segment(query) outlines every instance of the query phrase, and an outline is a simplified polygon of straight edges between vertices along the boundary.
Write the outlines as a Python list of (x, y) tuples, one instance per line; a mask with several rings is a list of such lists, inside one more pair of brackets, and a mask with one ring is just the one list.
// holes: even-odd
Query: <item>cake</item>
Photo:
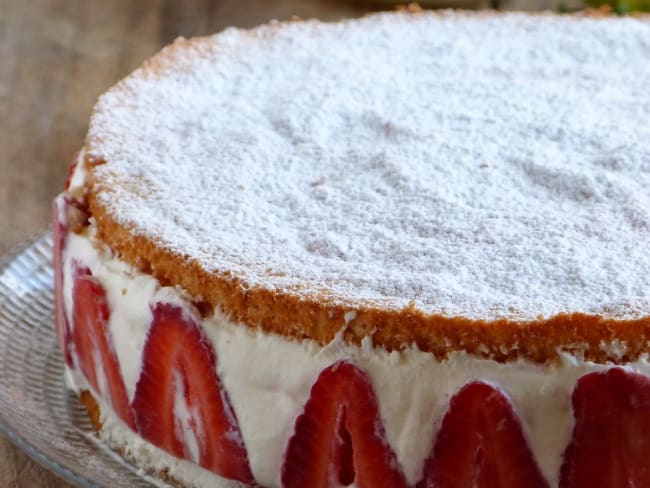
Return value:
[(54, 251), (56, 326), (70, 387), (78, 393), (102, 439), (136, 465), (179, 486), (535, 487), (650, 486), (646, 455), (650, 447), (650, 252), (650, 147), (648, 87), (650, 80), (650, 23), (642, 18), (404, 11), (332, 23), (305, 21), (273, 23), (250, 30), (229, 29), (210, 37), (175, 41), (98, 99), (85, 143), (72, 165), (66, 189), (54, 202)]

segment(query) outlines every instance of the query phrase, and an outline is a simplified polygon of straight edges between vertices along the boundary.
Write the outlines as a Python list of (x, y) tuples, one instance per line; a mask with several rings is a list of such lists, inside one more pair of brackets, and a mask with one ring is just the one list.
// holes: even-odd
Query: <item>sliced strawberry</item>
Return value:
[(374, 393), (368, 377), (362, 370), (347, 362), (338, 362), (321, 372), (311, 391), (310, 397), (305, 406), (304, 411), (296, 420), (293, 434), (288, 444), (282, 469), (282, 483), (284, 487), (297, 487), (324, 488), (350, 485), (353, 481), (357, 488), (388, 487), (406, 487), (406, 482), (393, 452), (386, 441)]
[(650, 463), (647, 458), (650, 451), (650, 379), (645, 376), (627, 371), (621, 368), (612, 368), (605, 372), (590, 373), (580, 378), (572, 395), (572, 399), (575, 421), (572, 440), (565, 452), (560, 484), (562, 488), (602, 487), (615, 488), (650, 487)]
[(521, 426), (510, 402), (502, 391), (483, 382), (473, 382), (466, 385), (451, 399), (449, 408), (443, 419), (431, 456), (425, 463), (423, 480), (418, 483), (417, 488), (464, 488), (468, 487), (487, 488), (519, 488), (548, 487), (547, 483), (541, 474), (524, 437)]
[(193, 320), (177, 306), (159, 303), (152, 307), (153, 320), (143, 352), (142, 370), (132, 404), (138, 429), (141, 435), (155, 445), (180, 458), (189, 459), (223, 477), (251, 483), (253, 479), (235, 415), (216, 371), (216, 358), (210, 345), (204, 338)]
[(78, 163), (79, 153), (77, 152), (74, 157), (68, 169), (68, 172), (66, 177), (65, 186), (65, 190), (69, 190), (71, 182), (73, 174), (77, 167)]
[[(57, 196), (53, 203), (53, 223), (52, 227), (53, 241), (54, 300), (55, 314), (55, 327), (60, 348), (64, 356), (65, 361), (68, 366), (73, 366), (73, 357), (71, 353), (72, 343), (72, 337), (70, 331), (69, 318), (65, 310), (63, 290), (64, 286), (63, 253), (66, 246), (68, 236), (70, 232), (79, 232), (89, 224), (90, 213), (84, 195), (73, 195), (66, 192)], [(69, 188), (72, 176), (78, 163), (78, 154), (76, 154), (70, 166), (66, 181), (66, 191)]]
[(55, 328), (60, 349), (68, 366), (73, 366), (72, 356), (70, 350), (71, 344), (70, 329), (64, 303), (63, 284), (63, 254), (69, 230), (68, 228), (66, 214), (66, 203), (64, 195), (59, 195), (53, 202), (53, 221), (52, 225), (53, 243), (53, 262), (54, 286)]
[(73, 308), (73, 331), (74, 345), (80, 368), (88, 382), (113, 409), (128, 426), (135, 431), (135, 424), (133, 414), (130, 408), (126, 391), (108, 327), (108, 323), (110, 314), (105, 291), (101, 284), (93, 278), (90, 270), (74, 261)]

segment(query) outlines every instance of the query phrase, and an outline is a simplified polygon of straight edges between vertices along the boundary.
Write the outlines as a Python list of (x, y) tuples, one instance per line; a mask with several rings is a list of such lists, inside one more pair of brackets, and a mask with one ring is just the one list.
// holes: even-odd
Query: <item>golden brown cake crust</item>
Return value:
[[(325, 296), (316, 298), (303, 296), (294, 290), (271, 290), (260, 287), (248, 287), (236, 277), (208, 272), (194, 259), (171, 251), (145, 235), (135, 232), (116, 219), (98, 196), (104, 189), (102, 182), (93, 177), (92, 168), (105, 162), (87, 158), (89, 173), (87, 184), (89, 206), (97, 226), (97, 236), (121, 259), (146, 273), (150, 273), (164, 285), (179, 285), (199, 300), (221, 310), (235, 320), (249, 327), (295, 339), (311, 339), (322, 345), (331, 342), (345, 323), (343, 337), (346, 342), (356, 344), (369, 337), (374, 345), (391, 350), (400, 350), (413, 345), (442, 359), (455, 350), (500, 361), (509, 361), (523, 358), (540, 363), (556, 360), (559, 350), (584, 355), (585, 360), (620, 363), (634, 360), (647, 352), (650, 341), (650, 316), (624, 320), (605, 316), (570, 313), (522, 321), (508, 319), (482, 320), (422, 313), (413, 306), (398, 310), (385, 310), (372, 305), (334, 303)], [(180, 49), (187, 47), (188, 41), (180, 40), (146, 62), (143, 67), (150, 73), (158, 73), (172, 65)], [(353, 319), (346, 321), (346, 312), (356, 311)], [(193, 40), (195, 48), (199, 53), (201, 40)], [(604, 16), (603, 11), (595, 11), (591, 16)], [(621, 353), (614, 345), (623, 345), (625, 353)], [(86, 142), (92, 154), (93, 140)]]
[[(365, 337), (370, 337), (374, 345), (391, 350), (400, 350), (415, 344), (420, 349), (443, 359), (451, 351), (460, 351), (501, 361), (523, 358), (542, 363), (556, 359), (559, 350), (583, 354), (586, 359), (599, 362), (610, 361), (620, 363), (634, 360), (647, 351), (650, 340), (650, 316), (634, 320), (617, 320), (606, 317), (573, 313), (532, 321), (495, 320), (487, 321), (437, 315), (425, 315), (412, 307), (397, 311), (358, 306), (355, 317), (345, 327), (343, 338), (347, 343), (360, 344)], [(260, 288), (247, 288), (235, 278), (231, 279), (209, 273), (192, 260), (163, 248), (145, 236), (133, 233), (114, 219), (90, 192), (87, 197), (98, 228), (98, 238), (107, 244), (121, 259), (145, 272), (150, 273), (164, 285), (178, 285), (242, 323), (254, 328), (297, 339), (312, 339), (322, 345), (331, 342), (340, 331), (350, 307), (321, 300), (307, 299), (295, 293), (272, 291)], [(614, 354), (607, 344), (626, 344), (627, 348), (625, 355)]]
[(101, 415), (99, 406), (91, 393), (87, 390), (84, 390), (79, 393), (79, 399), (81, 403), (85, 408), (88, 414), (91, 423), (93, 427), (97, 432), (101, 431), (102, 425), (100, 418)]

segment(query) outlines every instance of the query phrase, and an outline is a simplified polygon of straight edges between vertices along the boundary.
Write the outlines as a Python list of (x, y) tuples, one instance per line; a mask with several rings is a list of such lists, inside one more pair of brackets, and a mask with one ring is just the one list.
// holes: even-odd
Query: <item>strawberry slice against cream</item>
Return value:
[(379, 419), (376, 398), (367, 374), (350, 363), (344, 361), (336, 363), (322, 371), (312, 388), (310, 397), (305, 406), (304, 411), (296, 420), (294, 433), (289, 441), (282, 470), (282, 483), (285, 488), (300, 487), (326, 488), (340, 485), (347, 486), (352, 483), (359, 488), (385, 487), (390, 488), (406, 488), (406, 482), (394, 453), (386, 441), (383, 427)]
[(63, 194), (57, 197), (53, 203), (53, 222), (52, 226), (53, 250), (54, 292), (55, 323), (55, 327), (58, 343), (64, 357), (66, 364), (71, 367), (73, 366), (73, 361), (70, 349), (70, 327), (65, 310), (63, 286), (63, 251), (68, 233), (68, 228), (66, 216), (66, 196)]
[(216, 372), (216, 358), (211, 346), (203, 337), (194, 320), (179, 307), (174, 305), (159, 303), (152, 306), (153, 320), (144, 349), (142, 369), (132, 404), (139, 434), (156, 446), (182, 459), (188, 459), (223, 477), (249, 483), (253, 482), (246, 453), (234, 413)]
[(467, 487), (490, 488), (544, 488), (548, 487), (534, 459), (523, 434), (519, 419), (516, 415), (510, 402), (502, 391), (486, 383), (474, 381), (466, 385), (452, 397), (449, 408), (444, 418), (431, 455), (425, 465), (424, 477), (416, 488), (463, 488)]
[(90, 270), (77, 262), (73, 262), (73, 274), (74, 278), (73, 293), (73, 328), (72, 335), (74, 343), (74, 350), (81, 370), (90, 384), (115, 411), (118, 415), (131, 429), (135, 430), (134, 417), (129, 405), (126, 390), (108, 328), (110, 312), (105, 290), (98, 281), (94, 279)]
[(71, 345), (69, 316), (65, 312), (63, 279), (64, 273), (64, 251), (66, 247), (70, 230), (77, 230), (88, 225), (90, 216), (85, 198), (81, 195), (75, 195), (68, 191), (74, 174), (79, 164), (79, 158), (77, 154), (70, 165), (65, 185), (66, 192), (59, 195), (54, 199), (52, 209), (53, 268), (54, 276), (54, 292), (55, 326), (59, 346), (64, 356), (65, 361), (68, 366), (73, 366), (73, 357), (70, 349)]
[(645, 376), (627, 371), (622, 368), (612, 368), (605, 372), (590, 373), (580, 378), (572, 395), (575, 423), (572, 440), (565, 453), (560, 483), (560, 488), (594, 488), (598, 487), (617, 488), (644, 487), (650, 486), (650, 464), (647, 459), (650, 448), (650, 379)]

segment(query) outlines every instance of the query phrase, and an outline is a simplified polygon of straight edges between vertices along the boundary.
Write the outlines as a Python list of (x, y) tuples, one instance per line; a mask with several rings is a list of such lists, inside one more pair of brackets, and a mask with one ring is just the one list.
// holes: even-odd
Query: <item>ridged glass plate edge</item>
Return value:
[(101, 444), (94, 434), (85, 413), (76, 396), (64, 387), (63, 366), (53, 328), (53, 276), (51, 264), (52, 242), (51, 232), (42, 232), (0, 258), (0, 367), (4, 374), (0, 376), (0, 430), (13, 443), (33, 459), (65, 480), (83, 488), (111, 488), (124, 486), (141, 488), (154, 486), (140, 471)]

